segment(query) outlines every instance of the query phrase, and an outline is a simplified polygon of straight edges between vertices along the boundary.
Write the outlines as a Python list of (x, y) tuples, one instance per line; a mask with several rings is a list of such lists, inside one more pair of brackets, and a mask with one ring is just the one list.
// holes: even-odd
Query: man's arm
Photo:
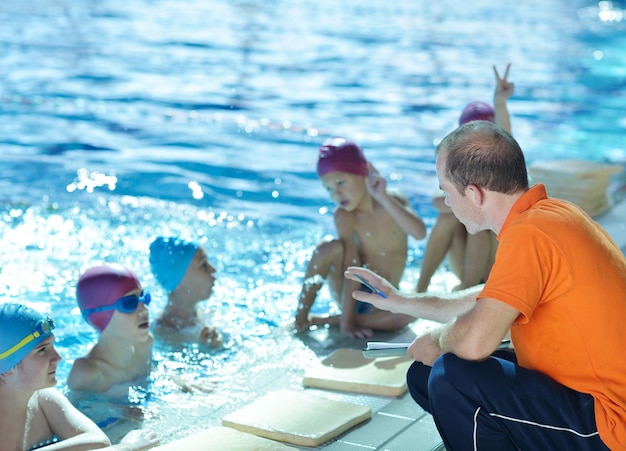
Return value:
[(477, 361), (484, 360), (496, 350), (508, 333), (511, 326), (519, 315), (519, 311), (508, 305), (495, 299), (487, 298), (480, 298), (471, 309), (439, 327), (414, 340), (407, 352), (416, 360), (431, 366), (438, 357), (446, 353), (452, 353), (464, 359)]
[(443, 323), (450, 321), (457, 316), (470, 310), (476, 302), (476, 297), (482, 289), (482, 285), (450, 293), (419, 293), (405, 294), (401, 293), (385, 279), (365, 268), (349, 267), (345, 272), (345, 278), (355, 280), (354, 274), (358, 274), (375, 287), (381, 290), (387, 297), (385, 298), (373, 293), (368, 293), (361, 291), (354, 291), (351, 295), (357, 300), (370, 303), (380, 309)]

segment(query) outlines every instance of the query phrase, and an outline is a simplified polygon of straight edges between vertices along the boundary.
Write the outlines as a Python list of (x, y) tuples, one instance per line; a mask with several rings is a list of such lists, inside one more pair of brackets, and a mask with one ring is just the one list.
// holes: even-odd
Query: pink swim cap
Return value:
[(85, 310), (105, 306), (113, 305), (119, 299), (131, 291), (142, 287), (136, 275), (129, 269), (117, 264), (92, 267), (85, 271), (79, 278), (76, 289), (76, 294), (79, 307), (84, 318), (99, 331), (102, 332), (109, 323), (115, 310), (109, 310), (91, 313), (85, 318)]
[(484, 102), (479, 101), (475, 101), (468, 104), (464, 109), (459, 120), (459, 126), (469, 122), (479, 120), (483, 120), (493, 122), (495, 122), (495, 114), (493, 108), (488, 104)]
[(323, 143), (319, 150), (319, 156), (317, 166), (317, 171), (319, 178), (330, 172), (336, 171), (349, 173), (364, 176), (368, 175), (367, 163), (362, 150), (359, 146), (352, 142), (340, 137), (333, 137)]

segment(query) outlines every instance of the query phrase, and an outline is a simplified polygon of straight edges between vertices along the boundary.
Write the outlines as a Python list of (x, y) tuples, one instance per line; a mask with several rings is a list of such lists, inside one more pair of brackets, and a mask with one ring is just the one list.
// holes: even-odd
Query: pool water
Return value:
[[(297, 384), (303, 368), (318, 356), (284, 326), (292, 317), (305, 265), (317, 240), (333, 231), (332, 204), (314, 173), (318, 147), (325, 138), (338, 134), (356, 140), (392, 187), (401, 189), (430, 228), (435, 216), (430, 200), (435, 183), (433, 148), (456, 124), (460, 110), (468, 101), (492, 99), (494, 63), (501, 71), (511, 62), (510, 78), (517, 87), (509, 103), (514, 133), (530, 161), (573, 158), (622, 164), (626, 159), (626, 18), (623, 3), (574, 0), (569, 2), (492, 2), (485, 0), (423, 2), (211, 0), (101, 0), (26, 0), (0, 3), (0, 229), (0, 292), (3, 300), (23, 302), (56, 317), (58, 346), (65, 359), (58, 369), (61, 389), (74, 358), (85, 353), (96, 336), (75, 308), (74, 285), (82, 270), (101, 261), (119, 262), (133, 268), (155, 300), (150, 309), (156, 315), (167, 298), (149, 271), (147, 249), (155, 234), (178, 235), (201, 242), (219, 273), (213, 297), (202, 305), (202, 314), (226, 334), (225, 347), (217, 352), (188, 344), (176, 346), (157, 340), (154, 373), (149, 384), (131, 389), (130, 404), (91, 398), (76, 401), (98, 420), (115, 427), (116, 418), (157, 428), (164, 442), (193, 429), (218, 423), (221, 414), (255, 396), (258, 379), (266, 380), (278, 369)], [(190, 374), (215, 386), (207, 396), (180, 393), (168, 378), (170, 374)], [(425, 241), (411, 241), (409, 259), (402, 287), (410, 290), (415, 285)], [(316, 305), (318, 312), (334, 307), (325, 294)]]

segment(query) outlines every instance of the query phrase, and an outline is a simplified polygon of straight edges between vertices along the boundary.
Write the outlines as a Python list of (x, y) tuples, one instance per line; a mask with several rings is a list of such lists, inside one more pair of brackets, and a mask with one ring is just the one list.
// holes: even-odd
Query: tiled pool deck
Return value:
[[(408, 392), (400, 397), (390, 397), (340, 392), (332, 392), (314, 389), (307, 389), (311, 393), (320, 392), (320, 396), (351, 402), (357, 404), (370, 406), (372, 410), (372, 418), (366, 422), (350, 430), (336, 439), (316, 449), (322, 449), (331, 451), (355, 451), (374, 450), (397, 451), (425, 451), (444, 450), (443, 444), (434, 424), (432, 417), (413, 401)], [(412, 326), (402, 333), (391, 336), (377, 336), (376, 340), (385, 340), (403, 342), (411, 341), (428, 323), (417, 321)], [(363, 341), (337, 337), (332, 333), (332, 338), (335, 343), (334, 347), (362, 347)]]

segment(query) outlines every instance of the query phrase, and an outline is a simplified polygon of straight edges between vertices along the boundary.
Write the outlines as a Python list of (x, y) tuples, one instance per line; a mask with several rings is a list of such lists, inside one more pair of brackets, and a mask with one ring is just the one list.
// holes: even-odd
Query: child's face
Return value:
[(211, 295), (213, 286), (215, 279), (215, 269), (208, 261), (206, 253), (201, 247), (196, 252), (178, 288), (180, 294), (188, 297), (196, 301), (208, 299)]
[[(139, 302), (135, 311), (131, 313), (124, 313), (116, 309), (110, 321), (105, 330), (106, 331), (110, 330), (120, 337), (126, 339), (132, 343), (145, 341), (149, 336), (149, 312), (147, 307), (143, 302)], [(136, 295), (141, 297), (142, 288), (137, 288), (123, 295), (125, 296)]]
[(12, 370), (12, 376), (18, 386), (29, 390), (37, 390), (54, 386), (57, 382), (56, 373), (58, 362), (62, 359), (54, 347), (54, 337), (51, 335), (40, 343), (24, 357), (17, 367)]
[(334, 171), (326, 174), (321, 177), (322, 184), (326, 189), (337, 206), (347, 211), (353, 211), (360, 203), (366, 191), (365, 180), (363, 176), (342, 172)]

